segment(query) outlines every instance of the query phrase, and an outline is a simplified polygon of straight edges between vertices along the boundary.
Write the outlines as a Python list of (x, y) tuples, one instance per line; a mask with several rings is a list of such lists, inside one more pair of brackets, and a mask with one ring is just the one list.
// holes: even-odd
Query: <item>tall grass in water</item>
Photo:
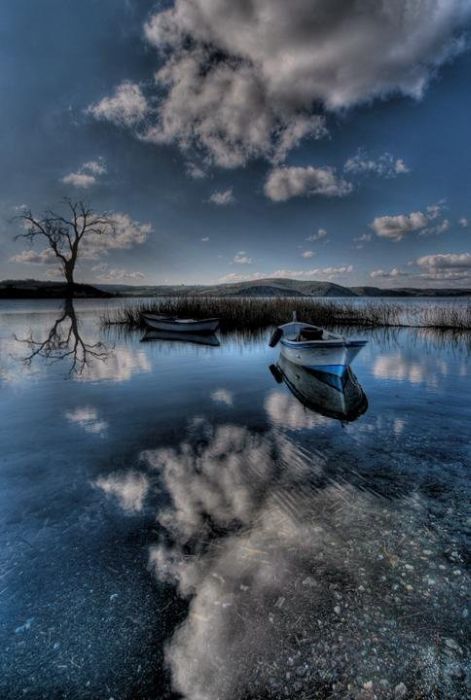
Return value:
[(441, 329), (460, 330), (467, 330), (471, 329), (471, 303), (461, 306), (449, 304), (445, 305), (436, 305), (426, 306), (420, 309), (420, 321), (419, 325), (423, 327), (429, 327)]
[(103, 326), (121, 325), (136, 329), (145, 328), (142, 313), (151, 313), (186, 318), (199, 318), (216, 317), (221, 318), (221, 330), (257, 329), (280, 324), (290, 321), (294, 310), (300, 320), (317, 325), (328, 326), (390, 327), (413, 326), (435, 328), (465, 330), (471, 329), (471, 305), (422, 306), (402, 305), (398, 303), (373, 302), (362, 304), (340, 300), (318, 300), (310, 298), (278, 298), (177, 297), (173, 298), (156, 299), (139, 305), (127, 306), (109, 311), (102, 318)]

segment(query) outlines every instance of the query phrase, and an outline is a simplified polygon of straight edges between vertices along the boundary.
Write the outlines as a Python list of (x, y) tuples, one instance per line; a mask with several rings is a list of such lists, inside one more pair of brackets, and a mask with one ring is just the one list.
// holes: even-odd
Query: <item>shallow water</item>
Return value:
[(0, 518), (0, 698), (186, 698), (190, 700), (248, 700), (258, 698), (463, 698), (470, 694), (469, 643), (469, 588), (471, 371), (471, 339), (416, 330), (365, 333), (370, 342), (354, 362), (355, 376), (344, 392), (317, 379), (276, 371), (279, 351), (267, 347), (268, 331), (256, 337), (227, 336), (218, 348), (162, 341), (141, 342), (141, 334), (99, 330), (98, 316), (104, 303), (84, 301), (65, 311), (60, 302), (0, 302)]

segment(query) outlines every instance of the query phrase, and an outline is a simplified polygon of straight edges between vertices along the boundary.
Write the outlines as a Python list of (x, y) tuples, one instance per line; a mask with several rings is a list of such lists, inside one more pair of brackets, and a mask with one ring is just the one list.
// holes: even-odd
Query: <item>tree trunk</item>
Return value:
[(64, 265), (64, 272), (66, 280), (66, 298), (70, 298), (74, 296), (74, 265), (69, 262)]

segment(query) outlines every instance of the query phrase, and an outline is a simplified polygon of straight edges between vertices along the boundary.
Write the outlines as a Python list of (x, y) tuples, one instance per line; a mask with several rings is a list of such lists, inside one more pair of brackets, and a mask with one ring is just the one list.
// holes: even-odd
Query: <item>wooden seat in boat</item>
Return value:
[(308, 328), (304, 328), (299, 334), (297, 339), (299, 343), (299, 341), (303, 341), (322, 340), (323, 338), (323, 333), (322, 329)]

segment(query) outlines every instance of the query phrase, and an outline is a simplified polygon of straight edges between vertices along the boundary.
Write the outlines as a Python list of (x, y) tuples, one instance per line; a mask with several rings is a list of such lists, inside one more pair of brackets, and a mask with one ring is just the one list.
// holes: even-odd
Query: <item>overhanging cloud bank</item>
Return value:
[(136, 129), (140, 137), (155, 143), (176, 143), (185, 148), (197, 145), (211, 161), (226, 168), (242, 165), (250, 158), (263, 156), (279, 163), (304, 136), (319, 137), (326, 133), (322, 110), (334, 111), (355, 106), (373, 99), (398, 94), (420, 98), (436, 68), (465, 48), (464, 31), (471, 14), (470, 0), (398, 0), (394, 3), (365, 0), (258, 0), (176, 0), (172, 8), (154, 13), (145, 26), (146, 39), (162, 53), (165, 61), (155, 77), (156, 93), (145, 99), (139, 87), (126, 83), (118, 87), (114, 96), (105, 98), (90, 109), (96, 117)]

